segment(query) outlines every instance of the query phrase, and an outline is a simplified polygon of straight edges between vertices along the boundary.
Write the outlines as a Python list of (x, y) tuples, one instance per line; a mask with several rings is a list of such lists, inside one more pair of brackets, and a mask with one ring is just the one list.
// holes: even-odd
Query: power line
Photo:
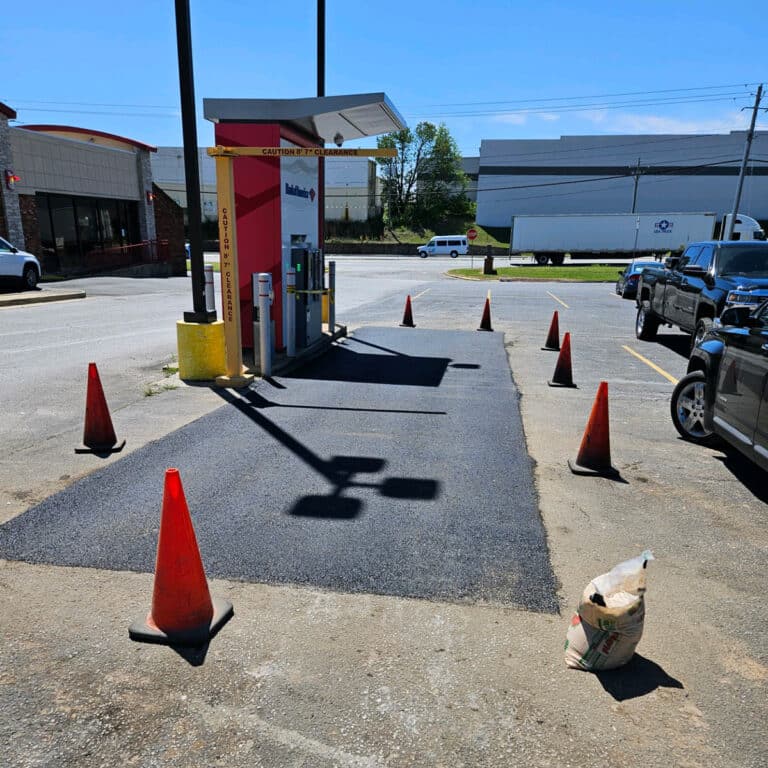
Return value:
[[(738, 93), (680, 99), (672, 99), (614, 102), (599, 102), (577, 105), (566, 105), (558, 107), (555, 111), (559, 113), (609, 110), (625, 108), (637, 108), (655, 106), (671, 106), (683, 104), (703, 104), (727, 101), (734, 101), (748, 98), (749, 94)], [(429, 117), (437, 118), (456, 117), (476, 117), (506, 115), (531, 115), (552, 113), (553, 109), (549, 107), (531, 107), (533, 108), (515, 109), (481, 110), (441, 112), (406, 112), (408, 116), (414, 119)]]
[(510, 104), (539, 103), (559, 101), (574, 101), (592, 99), (613, 98), (638, 95), (643, 96), (666, 93), (677, 93), (697, 91), (730, 89), (740, 87), (748, 88), (759, 85), (759, 83), (737, 83), (719, 86), (706, 86), (672, 89), (625, 92), (584, 96), (550, 97), (533, 99), (473, 102), (462, 102), (429, 104), (424, 106), (476, 106), (500, 104)]

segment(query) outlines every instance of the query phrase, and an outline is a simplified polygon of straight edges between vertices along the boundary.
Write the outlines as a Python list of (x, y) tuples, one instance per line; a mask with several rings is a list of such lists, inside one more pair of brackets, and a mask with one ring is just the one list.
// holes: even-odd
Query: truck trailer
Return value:
[[(512, 215), (509, 257), (530, 253), (537, 264), (562, 264), (567, 253), (573, 259), (580, 259), (660, 257), (668, 253), (681, 253), (688, 242), (714, 239), (717, 225), (717, 213), (617, 213), (606, 214)], [(764, 239), (764, 234), (757, 221), (738, 213), (734, 226), (732, 239), (753, 240)], [(723, 217), (723, 231), (729, 220), (730, 214)]]

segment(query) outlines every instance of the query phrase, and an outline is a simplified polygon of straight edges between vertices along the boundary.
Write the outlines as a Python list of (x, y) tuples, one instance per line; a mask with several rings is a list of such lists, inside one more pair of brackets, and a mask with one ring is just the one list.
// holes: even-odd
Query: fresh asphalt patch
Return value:
[(179, 468), (207, 575), (253, 582), (301, 584), (341, 591), (508, 604), (536, 611), (557, 612), (558, 602), (518, 405), (518, 394), (511, 376), (501, 333), (365, 327), (297, 374), (263, 381), (244, 391), (221, 390), (224, 407), (94, 473), (0, 527), (0, 557), (28, 562), (146, 572), (154, 570), (164, 471), (170, 466)]

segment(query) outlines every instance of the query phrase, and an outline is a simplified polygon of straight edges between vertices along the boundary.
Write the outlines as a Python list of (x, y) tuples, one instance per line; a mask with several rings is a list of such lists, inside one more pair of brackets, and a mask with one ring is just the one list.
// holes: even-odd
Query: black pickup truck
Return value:
[(749, 241), (708, 241), (689, 244), (681, 256), (667, 258), (664, 266), (644, 268), (637, 291), (636, 337), (642, 340), (653, 340), (661, 324), (676, 326), (692, 335), (691, 350), (702, 339), (714, 321), (726, 307), (738, 305), (756, 305), (768, 297), (768, 243)]

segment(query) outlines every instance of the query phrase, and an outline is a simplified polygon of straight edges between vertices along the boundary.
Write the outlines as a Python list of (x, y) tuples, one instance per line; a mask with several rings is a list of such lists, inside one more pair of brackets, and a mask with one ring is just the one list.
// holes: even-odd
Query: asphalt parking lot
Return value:
[[(441, 387), (413, 387), (407, 400), (409, 366), (394, 368), (386, 385), (349, 373), (340, 381), (311, 371), (272, 390), (256, 389), (259, 429), (298, 435), (310, 430), (315, 411), (282, 405), (372, 408), (392, 411), (459, 412), (477, 427), (464, 447), (400, 414), (356, 413), (352, 427), (334, 431), (331, 410), (316, 420), (318, 435), (300, 442), (338, 472), (333, 455), (384, 459), (376, 485), (388, 476), (440, 482), (440, 494), (422, 501), (392, 497), (392, 510), (445, 504), (453, 513), (447, 531), (437, 531), (434, 517), (422, 531), (425, 538), (456, 534), (435, 547), (453, 562), (486, 521), (521, 502), (515, 474), (524, 441), (546, 547), (559, 614), (524, 604), (518, 593), (469, 592), (462, 598), (335, 584), (291, 577), (251, 583), (211, 562), (213, 592), (233, 599), (235, 616), (200, 657), (184, 659), (170, 650), (129, 644), (126, 625), (148, 607), (152, 578), (144, 568), (116, 571), (97, 566), (104, 551), (144, 536), (151, 542), (158, 504), (146, 488), (120, 488), (120, 461), (102, 471), (109, 482), (90, 484), (87, 507), (105, 506), (89, 517), (74, 504), (47, 503), (37, 522), (60, 551), (77, 553), (82, 567), (3, 561), (0, 573), (6, 595), (0, 705), (14, 716), (0, 724), (0, 750), (16, 765), (138, 765), (439, 766), (692, 766), (753, 768), (764, 765), (768, 668), (765, 643), (766, 497), (764, 475), (737, 457), (679, 440), (667, 412), (672, 381), (685, 373), (686, 337), (671, 331), (652, 344), (634, 340), (634, 305), (615, 296), (612, 285), (548, 283), (471, 283), (425, 275), (411, 287), (416, 330), (398, 329), (405, 296), (396, 291), (375, 302), (353, 304), (338, 321), (350, 324), (350, 346), (392, 346), (391, 337), (370, 328), (391, 329), (411, 347), (398, 350), (427, 359), (430, 373), (439, 359), (483, 368), (445, 367)], [(624, 670), (594, 676), (565, 669), (561, 650), (570, 615), (588, 579), (648, 547), (658, 558), (650, 566), (645, 633), (634, 661)], [(575, 456), (599, 381), (609, 382), (612, 461), (620, 480), (574, 477), (565, 462)], [(541, 351), (553, 310), (559, 311), (560, 332), (571, 331), (575, 389), (549, 388), (557, 353)], [(328, 482), (306, 460), (290, 464), (303, 498), (328, 495)], [(356, 520), (366, 525), (387, 513), (386, 497), (369, 488), (348, 493), (364, 503)], [(485, 295), (491, 287), (494, 335), (477, 333)], [(473, 498), (457, 495), (450, 482), (459, 473), (478, 476)], [(240, 473), (243, 493), (258, 487), (260, 462), (254, 459), (250, 473)], [(171, 436), (186, 453), (205, 453), (205, 437), (189, 432), (188, 446)], [(446, 351), (441, 334), (461, 330), (467, 346)], [(511, 432), (513, 392), (519, 391), (522, 432)], [(228, 448), (208, 429), (211, 452), (226, 461)], [(508, 551), (493, 555), (513, 574), (514, 541)], [(139, 462), (162, 446), (151, 443), (125, 460)], [(242, 409), (228, 403), (220, 418), (248, 419)], [(223, 483), (209, 493), (221, 516)], [(383, 562), (372, 549), (357, 567)], [(190, 483), (204, 485), (215, 472), (206, 469)], [(468, 564), (463, 573), (480, 572), (490, 560)], [(129, 520), (120, 510), (121, 498), (137, 513)], [(15, 531), (26, 525), (24, 514), (10, 522)], [(162, 395), (183, 402), (184, 389)], [(233, 505), (234, 524), (244, 509)]]

